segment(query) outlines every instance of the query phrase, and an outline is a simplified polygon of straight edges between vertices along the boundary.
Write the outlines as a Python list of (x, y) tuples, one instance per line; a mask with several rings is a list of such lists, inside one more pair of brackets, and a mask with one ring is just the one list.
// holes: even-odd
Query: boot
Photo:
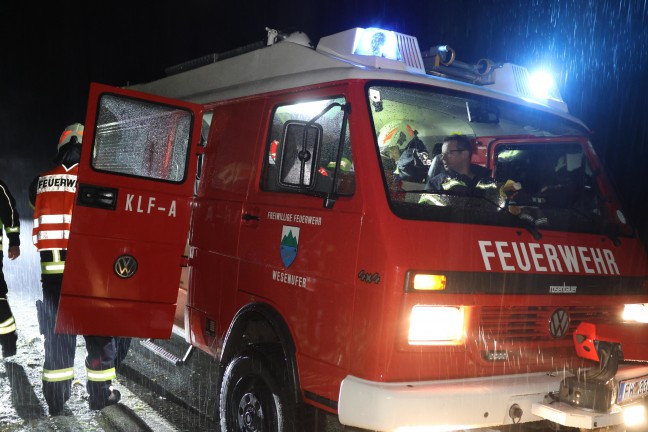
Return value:
[(91, 410), (100, 410), (108, 406), (116, 404), (120, 401), (121, 397), (121, 393), (116, 389), (110, 388), (108, 394), (101, 397), (95, 397), (91, 396), (89, 402), (89, 406)]
[(43, 389), (44, 396), (48, 406), (50, 416), (54, 416), (61, 415), (65, 405), (71, 394), (71, 381), (67, 380), (68, 381), (42, 383), (44, 384)]
[(17, 343), (17, 335), (15, 331), (0, 337), (0, 344), (2, 347), (2, 352), (3, 358), (7, 358), (12, 356), (16, 354), (17, 350), (16, 341)]

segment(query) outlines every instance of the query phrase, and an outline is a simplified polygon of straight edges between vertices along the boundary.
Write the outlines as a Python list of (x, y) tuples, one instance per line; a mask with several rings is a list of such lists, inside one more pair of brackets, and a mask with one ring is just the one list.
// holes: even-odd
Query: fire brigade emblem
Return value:
[(283, 226), (281, 241), (280, 246), (280, 253), (282, 261), (287, 268), (292, 264), (296, 257), (298, 249), (299, 236), (300, 228), (292, 226), (287, 226)]

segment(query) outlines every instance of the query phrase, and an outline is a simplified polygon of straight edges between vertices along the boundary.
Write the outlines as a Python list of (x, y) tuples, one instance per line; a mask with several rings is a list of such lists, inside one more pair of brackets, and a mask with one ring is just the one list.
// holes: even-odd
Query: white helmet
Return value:
[(406, 122), (401, 120), (397, 120), (388, 123), (382, 127), (378, 139), (379, 148), (382, 155), (386, 155), (389, 148), (396, 146), (400, 152), (404, 151), (411, 140), (415, 137), (417, 132), (411, 125)]
[(81, 145), (83, 136), (84, 126), (79, 123), (74, 123), (74, 124), (67, 126), (61, 135), (57, 148), (57, 152), (64, 145), (70, 142), (74, 136), (76, 138), (76, 142)]

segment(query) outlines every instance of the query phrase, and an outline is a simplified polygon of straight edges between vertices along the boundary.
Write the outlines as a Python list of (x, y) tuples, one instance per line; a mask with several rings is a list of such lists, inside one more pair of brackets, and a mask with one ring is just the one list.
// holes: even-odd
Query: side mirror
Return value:
[(309, 124), (301, 121), (290, 121), (285, 124), (283, 133), (281, 154), (279, 158), (280, 170), (279, 183), (284, 186), (290, 187), (311, 189), (314, 185), (315, 181), (315, 172), (319, 158), (319, 152), (323, 133), (322, 128), (319, 124), (313, 123)]

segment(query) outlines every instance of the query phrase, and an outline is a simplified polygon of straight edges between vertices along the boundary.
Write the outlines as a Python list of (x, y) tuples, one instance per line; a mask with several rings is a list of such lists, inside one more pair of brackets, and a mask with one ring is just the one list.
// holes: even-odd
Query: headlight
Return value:
[(643, 424), (646, 420), (645, 413), (645, 409), (644, 405), (638, 404), (640, 405), (634, 405), (628, 406), (623, 408), (623, 412), (624, 424), (629, 427), (636, 426)]
[(643, 323), (648, 323), (648, 306), (645, 304), (626, 304), (624, 308), (623, 317), (623, 321), (633, 321)]
[(456, 306), (434, 306), (418, 305), (413, 307), (411, 312), (408, 339), (409, 345), (426, 345), (447, 343), (456, 344), (462, 341), (464, 334), (464, 308)]

